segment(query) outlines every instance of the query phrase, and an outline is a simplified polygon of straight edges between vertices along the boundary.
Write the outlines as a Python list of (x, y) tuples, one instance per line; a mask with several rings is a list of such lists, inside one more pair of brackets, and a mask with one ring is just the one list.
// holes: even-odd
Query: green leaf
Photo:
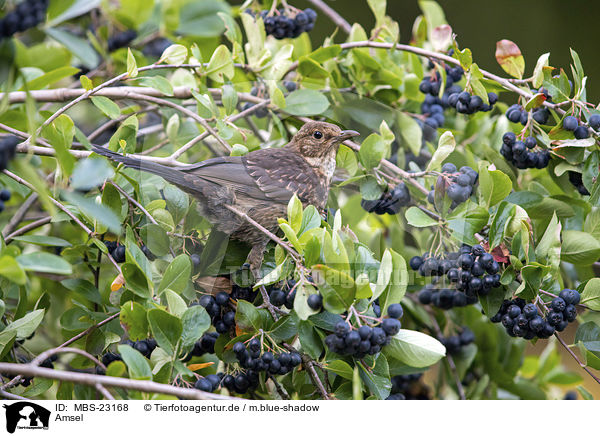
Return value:
[(190, 279), (191, 269), (191, 264), (189, 256), (182, 254), (174, 259), (168, 266), (158, 287), (157, 292), (159, 294), (167, 288), (172, 290), (178, 293), (182, 293), (186, 288)]
[(490, 230), (489, 239), (490, 247), (497, 247), (503, 240), (505, 230), (515, 213), (516, 205), (506, 202), (502, 202), (499, 206), (497, 211), (494, 216)]
[[(61, 9), (57, 16), (50, 16), (46, 23), (46, 27), (54, 27), (59, 24), (63, 22), (71, 19), (85, 14), (100, 5), (101, 0), (75, 0), (64, 10)], [(50, 9), (51, 12), (54, 9)]]
[(133, 78), (137, 77), (138, 73), (137, 63), (136, 62), (135, 58), (132, 53), (130, 48), (128, 48), (127, 63), (127, 74), (129, 78)]
[(497, 61), (505, 72), (514, 77), (519, 79), (523, 77), (525, 66), (525, 61), (518, 46), (514, 42), (504, 39), (497, 42), (495, 56)]
[(148, 322), (146, 309), (139, 303), (133, 301), (129, 301), (122, 305), (121, 307), (119, 319), (122, 326), (128, 332), (129, 338), (133, 341), (144, 340), (148, 335), (149, 326)]
[(139, 84), (143, 86), (147, 86), (155, 89), (167, 96), (173, 96), (174, 92), (173, 90), (173, 86), (169, 80), (164, 77), (160, 76), (152, 76), (150, 77), (143, 77), (136, 79)]
[(294, 299), (294, 310), (301, 321), (302, 320), (307, 320), (311, 316), (319, 312), (310, 308), (307, 303), (307, 300), (310, 295), (318, 293), (318, 292), (314, 287), (307, 283), (303, 282), (296, 289), (296, 296)]
[(114, 171), (112, 167), (105, 159), (86, 158), (78, 161), (73, 172), (71, 182), (71, 186), (73, 189), (85, 191), (101, 186), (105, 181), (114, 175)]
[(209, 1), (205, 0), (200, 2), (186, 2), (181, 8), (178, 23), (177, 33), (205, 38), (217, 37), (225, 31), (225, 27), (222, 20), (218, 16), (219, 12), (223, 13), (230, 14), (229, 7), (225, 2), (217, 1)]
[(365, 168), (369, 169), (377, 167), (382, 159), (385, 157), (388, 148), (380, 135), (376, 134), (371, 134), (361, 144), (359, 151), (359, 157), (360, 161)]
[(587, 282), (581, 295), (581, 303), (586, 305), (593, 310), (600, 311), (600, 278), (592, 278)]
[(182, 348), (185, 350), (191, 349), (196, 341), (198, 341), (211, 325), (211, 321), (210, 317), (206, 311), (205, 308), (199, 305), (195, 305), (188, 308), (184, 313), (181, 319), (183, 328), (181, 340), (182, 340)]
[(295, 336), (298, 332), (298, 325), (299, 321), (298, 317), (293, 314), (291, 315), (282, 317), (274, 324), (269, 333), (270, 336), (276, 341), (281, 341), (286, 340)]
[(563, 232), (563, 239), (561, 253), (560, 252), (561, 260), (573, 263), (577, 265), (591, 265), (600, 258), (600, 242), (584, 232), (573, 230), (567, 230)]
[(147, 316), (151, 331), (159, 346), (169, 355), (174, 355), (176, 350), (177, 345), (181, 338), (183, 328), (181, 320), (178, 318), (161, 309), (152, 309), (148, 311)]
[(354, 176), (358, 170), (358, 166), (355, 152), (345, 145), (341, 144), (338, 150), (336, 157), (336, 167), (345, 169), (348, 172), (349, 176)]
[(413, 206), (406, 210), (405, 215), (407, 221), (411, 226), (418, 227), (427, 227), (440, 225), (438, 221), (431, 217), (420, 209), (417, 207)]
[(179, 318), (181, 318), (183, 314), (187, 309), (187, 305), (185, 301), (180, 295), (169, 289), (166, 289), (163, 293), (164, 298), (166, 298), (168, 311)]
[(106, 206), (97, 203), (92, 199), (73, 192), (63, 191), (62, 195), (64, 196), (66, 200), (76, 206), (87, 216), (92, 218), (99, 223), (107, 227), (111, 231), (117, 235), (121, 233), (121, 224), (119, 219), (112, 210), (108, 209)]
[(354, 372), (352, 368), (349, 364), (342, 360), (336, 360), (327, 364), (327, 370), (332, 372), (348, 380), (352, 380), (353, 376), (353, 372)]
[(434, 153), (427, 167), (427, 171), (432, 171), (439, 170), (443, 161), (454, 151), (456, 144), (453, 134), (449, 131), (445, 131), (441, 136), (438, 142), (438, 148)]
[(233, 86), (231, 85), (224, 85), (222, 88), (222, 99), (223, 105), (226, 111), (226, 114), (229, 115), (233, 113), (236, 108), (238, 100), (238, 95)]
[(561, 244), (560, 235), (562, 226), (557, 217), (556, 214), (554, 214), (542, 238), (537, 245), (535, 252), (537, 258), (539, 262), (545, 261), (547, 265), (552, 265), (554, 269), (557, 269), (560, 262), (561, 254)]
[(509, 177), (501, 171), (497, 170), (490, 170), (486, 162), (480, 162), (479, 167), (479, 190), (480, 204), (487, 208), (495, 205), (508, 196), (512, 189), (512, 183)]
[(160, 257), (165, 255), (169, 252), (170, 244), (169, 238), (165, 230), (158, 224), (149, 223), (140, 229), (140, 235), (148, 248), (153, 254)]
[(248, 331), (259, 331), (262, 327), (262, 320), (261, 315), (258, 309), (252, 304), (246, 301), (242, 300), (238, 300), (237, 309), (235, 317), (237, 327), (243, 330)]
[(309, 89), (302, 89), (290, 93), (286, 98), (286, 105), (285, 112), (286, 112), (292, 115), (301, 116), (319, 115), (329, 108), (329, 100), (321, 93), (317, 91)]
[(422, 145), (422, 129), (414, 118), (403, 112), (398, 112), (397, 120), (398, 122), (398, 129), (400, 132), (403, 142), (415, 156), (419, 155)]
[(165, 63), (174, 65), (178, 66), (183, 64), (186, 60), (188, 56), (188, 50), (185, 46), (178, 44), (172, 44), (166, 48), (159, 59), (158, 63)]
[(106, 115), (112, 119), (117, 119), (121, 115), (121, 111), (118, 105), (111, 100), (106, 97), (100, 96), (92, 96), (91, 99), (92, 103)]
[(11, 281), (19, 285), (23, 285), (27, 282), (27, 277), (25, 271), (21, 267), (15, 258), (5, 255), (0, 258), (0, 275), (5, 277)]
[[(71, 243), (63, 239), (57, 237), (40, 235), (26, 235), (24, 236), (17, 236), (13, 238), (13, 240), (41, 246), (66, 247), (72, 246)], [(0, 259), (0, 265), (2, 262)]]
[(217, 82), (221, 83), (225, 82), (225, 78), (232, 79), (234, 74), (234, 68), (232, 55), (228, 48), (224, 45), (220, 45), (214, 52), (207, 66), (207, 73), (209, 77)]
[(74, 35), (73, 33), (57, 29), (57, 28), (46, 27), (45, 30), (46, 34), (63, 45), (72, 53), (73, 53), (84, 66), (91, 70), (96, 68), (100, 62), (100, 57), (94, 48), (85, 40)]
[(68, 275), (73, 273), (71, 264), (65, 260), (63, 258), (53, 254), (45, 252), (35, 252), (18, 256), (16, 259), (23, 270), (28, 271)]
[(52, 122), (51, 125), (47, 126), (43, 129), (43, 134), (53, 146), (57, 155), (57, 161), (65, 174), (68, 176), (72, 173), (75, 162), (75, 158), (67, 151), (71, 148), (75, 131), (74, 124), (70, 117), (65, 114), (62, 114)]
[(446, 352), (445, 348), (440, 342), (428, 335), (415, 331), (401, 329), (399, 333), (393, 337), (391, 343), (384, 348), (386, 354), (411, 366), (418, 368), (426, 367), (432, 365), (445, 356)]
[(71, 76), (77, 73), (79, 69), (74, 67), (68, 66), (64, 66), (55, 69), (44, 74), (43, 75), (31, 80), (29, 80), (23, 88), (29, 90), (37, 90), (42, 89), (49, 85)]
[(409, 277), (407, 267), (404, 258), (392, 250), (390, 250), (392, 257), (393, 272), (388, 285), (380, 296), (379, 299), (382, 313), (387, 313), (387, 309), (391, 304), (400, 303), (405, 294), (409, 281)]
[(117, 348), (124, 362), (127, 366), (129, 372), (130, 378), (141, 380), (152, 380), (152, 372), (147, 359), (138, 351), (128, 345), (119, 345)]
[(326, 310), (332, 313), (337, 314), (342, 313), (347, 310), (354, 301), (355, 291), (355, 287), (354, 280), (349, 275), (345, 273), (324, 265), (314, 265), (312, 269), (316, 284), (323, 297), (323, 305)]
[(20, 340), (25, 339), (33, 334), (38, 327), (42, 321), (44, 316), (45, 310), (43, 309), (39, 309), (28, 313), (22, 317), (12, 322), (4, 329), (3, 333), (16, 332), (15, 340)]

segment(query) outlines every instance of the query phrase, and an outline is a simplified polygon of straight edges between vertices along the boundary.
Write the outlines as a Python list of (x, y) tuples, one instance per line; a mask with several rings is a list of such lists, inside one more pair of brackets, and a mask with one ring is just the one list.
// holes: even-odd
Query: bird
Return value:
[(321, 212), (325, 210), (331, 181), (335, 170), (337, 149), (342, 142), (360, 134), (353, 130), (343, 130), (337, 125), (320, 121), (309, 121), (304, 124), (286, 145), (280, 148), (266, 148), (253, 151), (241, 156), (228, 156), (212, 158), (198, 163), (177, 167), (172, 167), (123, 155), (96, 144), (91, 149), (96, 153), (125, 166), (157, 175), (197, 199), (198, 210), (217, 230), (251, 246), (246, 262), (254, 276), (258, 281), (265, 250), (270, 238), (244, 217), (247, 216), (272, 233), (276, 233), (278, 229), (278, 218), (285, 216), (289, 200), (296, 195), (304, 206), (313, 205)]

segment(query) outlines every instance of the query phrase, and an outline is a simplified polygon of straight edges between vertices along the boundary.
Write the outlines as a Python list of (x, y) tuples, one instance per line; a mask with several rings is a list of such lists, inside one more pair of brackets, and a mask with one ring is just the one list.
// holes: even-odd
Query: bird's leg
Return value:
[[(257, 283), (262, 278), (261, 267), (267, 243), (268, 242), (253, 245), (246, 262), (250, 265), (250, 269)], [(260, 285), (259, 289), (263, 300), (263, 304), (267, 309), (275, 321), (278, 319), (278, 308), (271, 303), (268, 293), (264, 285)]]

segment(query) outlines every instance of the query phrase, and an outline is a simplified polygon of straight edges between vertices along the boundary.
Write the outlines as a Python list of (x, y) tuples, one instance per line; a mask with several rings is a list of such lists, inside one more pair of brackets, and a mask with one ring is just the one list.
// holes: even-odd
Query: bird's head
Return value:
[(342, 130), (337, 126), (331, 123), (316, 121), (310, 121), (303, 125), (290, 142), (289, 146), (295, 149), (303, 156), (309, 158), (317, 158), (329, 155), (331, 151), (337, 149), (338, 145), (345, 140), (360, 134), (352, 130)]

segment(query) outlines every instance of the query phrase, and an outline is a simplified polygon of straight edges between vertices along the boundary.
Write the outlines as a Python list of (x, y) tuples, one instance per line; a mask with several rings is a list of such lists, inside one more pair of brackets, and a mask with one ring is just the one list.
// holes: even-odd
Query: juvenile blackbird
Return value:
[(286, 215), (287, 204), (295, 193), (305, 206), (312, 205), (322, 212), (326, 205), (330, 183), (335, 170), (337, 149), (341, 142), (359, 134), (351, 130), (341, 130), (338, 126), (324, 122), (311, 121), (303, 125), (289, 143), (281, 148), (260, 149), (241, 156), (218, 157), (194, 164), (178, 167), (169, 167), (155, 163), (128, 157), (102, 147), (94, 146), (93, 151), (126, 166), (158, 175), (196, 198), (200, 213), (214, 225), (216, 229), (248, 244), (252, 247), (247, 260), (253, 273), (257, 276), (269, 238), (243, 218), (224, 206), (228, 205), (245, 214), (273, 233), (278, 229), (277, 219)]

